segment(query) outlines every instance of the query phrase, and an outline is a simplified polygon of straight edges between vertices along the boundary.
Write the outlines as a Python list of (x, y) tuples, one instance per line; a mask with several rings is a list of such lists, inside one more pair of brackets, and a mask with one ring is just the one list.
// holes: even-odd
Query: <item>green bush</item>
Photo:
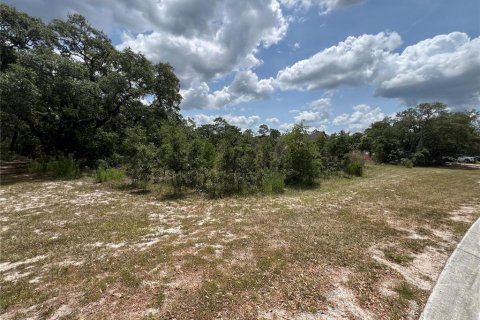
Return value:
[(46, 173), (47, 169), (47, 162), (45, 161), (38, 160), (34, 160), (29, 163), (28, 170), (30, 173), (37, 174)]
[(96, 177), (96, 181), (100, 183), (101, 183), (109, 181), (123, 180), (125, 177), (125, 173), (124, 171), (120, 169), (113, 168), (103, 169), (103, 168), (97, 170), (95, 175)]
[(29, 165), (28, 169), (30, 173), (41, 174), (49, 173), (58, 178), (74, 178), (80, 175), (80, 171), (79, 166), (73, 158), (61, 156), (55, 159), (42, 158), (31, 161)]
[(414, 165), (413, 161), (407, 158), (402, 158), (400, 161), (400, 165), (401, 165), (407, 168), (412, 168)]
[(57, 160), (49, 161), (46, 166), (46, 171), (52, 174), (56, 177), (61, 178), (73, 178), (78, 176), (80, 172), (79, 167), (73, 158), (69, 157), (59, 157)]
[(277, 172), (273, 172), (268, 174), (264, 177), (263, 182), (262, 188), (264, 192), (271, 193), (280, 193), (284, 192), (285, 182), (285, 176), (281, 173)]
[(357, 160), (352, 160), (354, 161), (350, 161), (346, 166), (345, 171), (347, 174), (358, 176), (360, 176), (359, 177), (363, 175), (363, 168), (364, 166), (362, 162)]
[(345, 160), (344, 165), (344, 170), (347, 174), (357, 176), (363, 176), (363, 170), (365, 162), (363, 155), (359, 152), (358, 151), (354, 151), (350, 153), (349, 153)]

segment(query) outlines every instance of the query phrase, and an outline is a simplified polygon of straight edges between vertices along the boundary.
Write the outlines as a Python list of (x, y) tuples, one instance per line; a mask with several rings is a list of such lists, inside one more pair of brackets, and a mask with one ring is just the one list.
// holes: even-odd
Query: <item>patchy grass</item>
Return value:
[(0, 299), (2, 318), (9, 319), (33, 317), (43, 318), (60, 314), (75, 318), (159, 319), (173, 317), (178, 319), (245, 318), (309, 318), (321, 317), (346, 318), (356, 315), (364, 319), (417, 317), (426, 301), (429, 292), (449, 255), (470, 224), (480, 216), (480, 171), (437, 168), (405, 168), (398, 166), (369, 166), (365, 168), (364, 177), (347, 179), (336, 177), (322, 182), (321, 187), (307, 190), (286, 189), (284, 193), (212, 199), (194, 193), (170, 198), (171, 189), (162, 184), (150, 185), (147, 193), (125, 186), (120, 182), (99, 184), (87, 177), (71, 181), (33, 179), (28, 176), (3, 181), (0, 188), (1, 240), (0, 282), (2, 293)]
[(415, 291), (412, 287), (412, 285), (407, 282), (403, 281), (395, 288), (395, 290), (401, 299), (412, 300), (414, 300), (415, 296)]
[(390, 249), (386, 249), (388, 250), (384, 250), (386, 258), (398, 264), (403, 264), (408, 263), (414, 260), (414, 257), (409, 255), (399, 254), (394, 251)]

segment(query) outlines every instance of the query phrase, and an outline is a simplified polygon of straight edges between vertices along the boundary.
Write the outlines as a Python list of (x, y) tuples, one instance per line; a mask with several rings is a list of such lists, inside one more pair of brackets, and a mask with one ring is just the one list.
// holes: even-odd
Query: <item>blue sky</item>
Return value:
[(68, 13), (82, 13), (95, 26), (105, 31), (119, 49), (129, 47), (144, 54), (153, 61), (169, 62), (174, 66), (182, 84), (182, 115), (193, 118), (198, 124), (208, 123), (220, 115), (239, 127), (256, 129), (262, 122), (285, 131), (300, 120), (312, 128), (333, 132), (340, 130), (361, 131), (371, 123), (421, 102), (442, 100), (455, 110), (480, 108), (480, 2), (476, 0), (405, 0), (399, 1), (377, 0), (213, 0), (209, 1), (183, 0), (139, 1), (123, 0), (19, 0), (7, 2), (48, 22), (51, 18), (65, 18)]

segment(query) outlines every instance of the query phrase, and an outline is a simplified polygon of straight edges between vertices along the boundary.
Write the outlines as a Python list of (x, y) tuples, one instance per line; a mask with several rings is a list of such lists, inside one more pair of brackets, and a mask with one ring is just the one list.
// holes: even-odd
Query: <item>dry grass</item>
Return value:
[(480, 216), (480, 170), (425, 168), (409, 169), (391, 166), (368, 166), (365, 178), (333, 179), (322, 182), (321, 187), (311, 190), (288, 190), (282, 195), (239, 197), (214, 200), (195, 195), (167, 200), (162, 187), (152, 187), (150, 193), (138, 192), (114, 184), (96, 184), (92, 178), (67, 181), (48, 181), (24, 178), (3, 182), (0, 189), (1, 219), (1, 259), (0, 263), (1, 311), (3, 319), (43, 318), (180, 319), (283, 319), (314, 319), (331, 318), (386, 319), (415, 318), (421, 310), (436, 279), (449, 255), (472, 221)]

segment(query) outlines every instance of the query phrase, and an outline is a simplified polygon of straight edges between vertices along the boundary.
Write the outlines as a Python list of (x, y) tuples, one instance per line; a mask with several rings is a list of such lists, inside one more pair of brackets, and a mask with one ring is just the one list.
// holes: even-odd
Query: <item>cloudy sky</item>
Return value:
[(372, 122), (421, 102), (442, 101), (454, 109), (480, 108), (480, 1), (474, 0), (183, 0), (3, 0), (19, 9), (47, 21), (53, 18), (64, 18), (70, 13), (81, 13), (95, 26), (107, 33), (119, 50), (128, 47), (144, 54), (154, 62), (168, 62), (174, 67), (182, 85), (182, 114), (192, 118), (200, 125), (209, 122), (221, 115), (230, 122), (243, 128), (255, 128), (262, 123), (284, 130), (301, 121), (313, 128), (334, 132), (343, 129), (353, 132), (363, 130)]

